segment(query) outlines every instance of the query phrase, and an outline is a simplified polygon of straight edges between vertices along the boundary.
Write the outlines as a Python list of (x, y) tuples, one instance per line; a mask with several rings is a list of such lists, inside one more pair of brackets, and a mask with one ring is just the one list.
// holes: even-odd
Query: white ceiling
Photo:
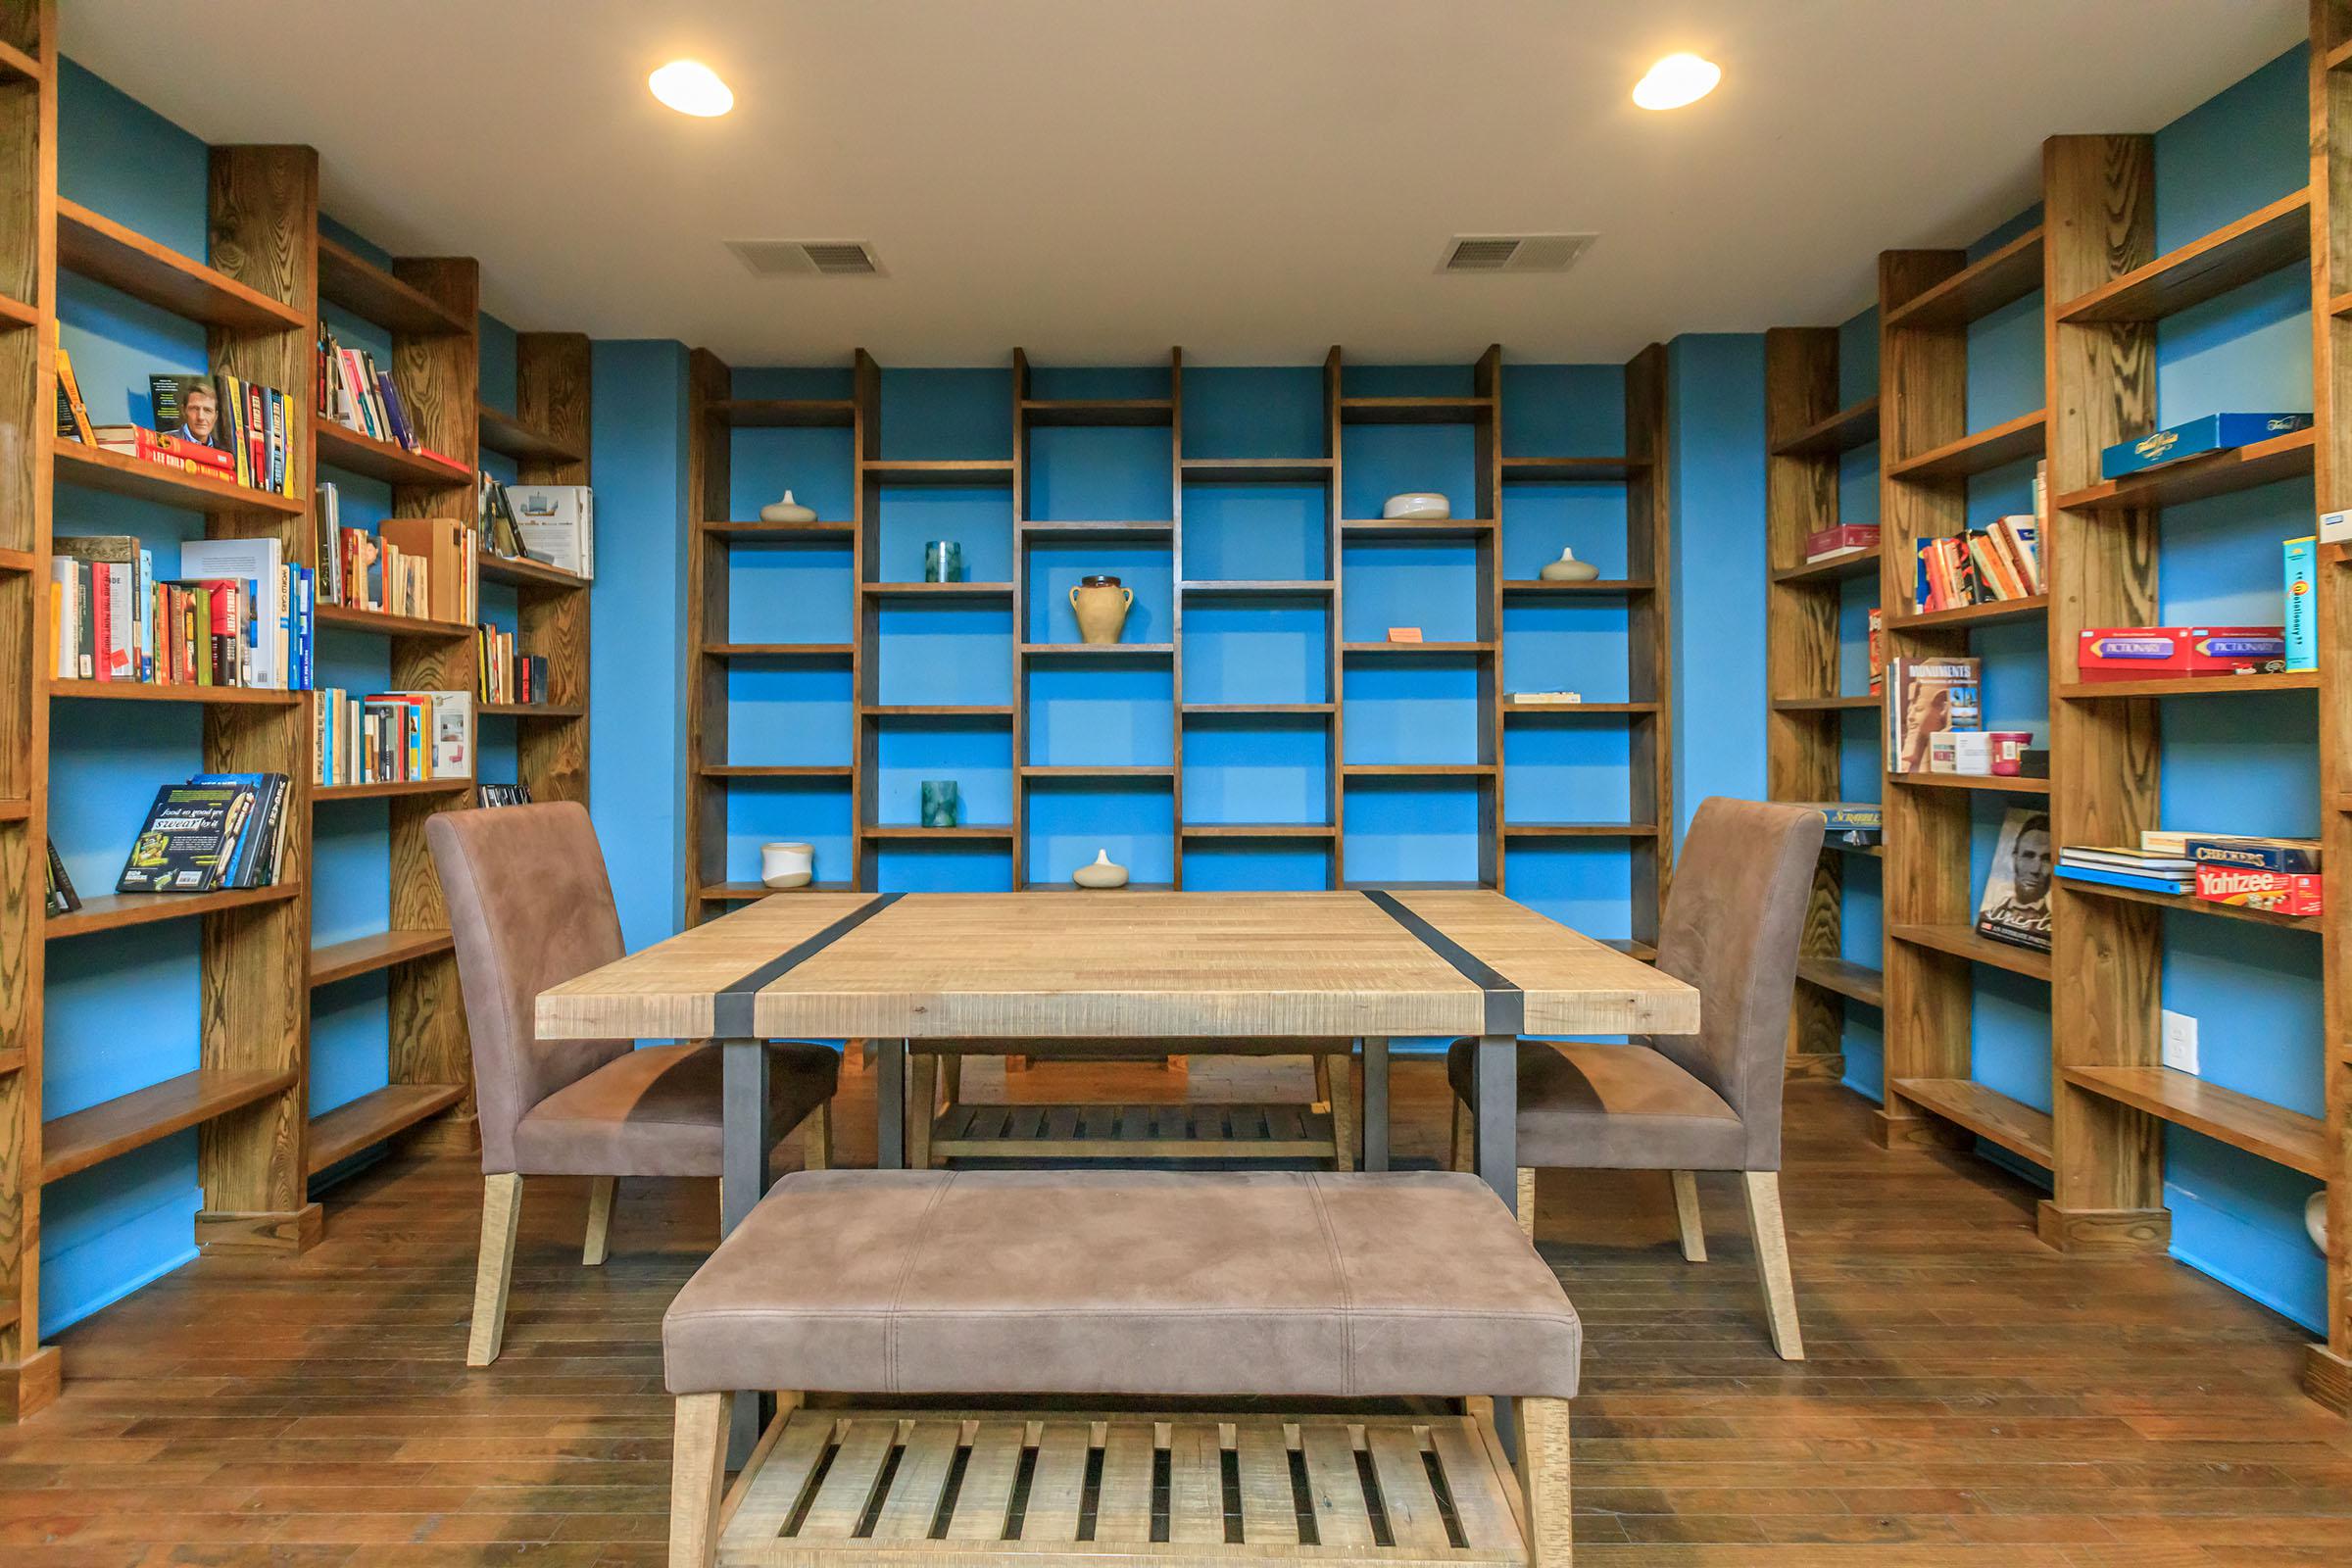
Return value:
[[(1144, 363), (1176, 342), (1202, 363), (1310, 362), (1337, 341), (1357, 361), (1464, 360), (1497, 339), (1520, 361), (1620, 360), (1651, 338), (1840, 319), (1868, 301), (1879, 249), (1963, 243), (2031, 203), (2044, 134), (2154, 129), (2298, 41), (2306, 24), (2302, 0), (68, 0), (65, 51), (208, 141), (308, 141), (321, 149), (326, 210), (396, 252), (478, 255), (488, 308), (515, 325), (687, 340), (742, 365), (837, 362), (856, 344), (889, 364), (999, 364), (1016, 342), (1040, 363)], [(1567, 275), (1463, 278), (1433, 273), (1452, 233), (1595, 230), (1600, 243)], [(754, 279), (719, 243), (728, 238), (865, 239), (890, 272), (883, 279)], [(1628, 89), (1656, 55), (1688, 47), (1721, 63), (1725, 83), (1698, 106), (1662, 116), (1632, 108)], [(690, 121), (651, 100), (646, 73), (677, 55), (706, 59), (738, 93), (732, 116)]]

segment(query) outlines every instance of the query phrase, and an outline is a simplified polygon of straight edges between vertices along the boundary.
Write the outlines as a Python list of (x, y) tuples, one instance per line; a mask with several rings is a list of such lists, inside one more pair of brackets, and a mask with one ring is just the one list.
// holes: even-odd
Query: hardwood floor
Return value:
[[(1711, 1565), (2258, 1565), (2352, 1562), (2352, 1431), (2294, 1391), (2303, 1332), (2177, 1263), (2060, 1258), (2034, 1241), (2031, 1189), (1969, 1155), (1887, 1154), (1866, 1141), (1868, 1105), (1831, 1085), (1791, 1084), (1786, 1200), (1808, 1362), (1785, 1365), (1770, 1352), (1735, 1179), (1700, 1178), (1711, 1262), (1683, 1262), (1666, 1177), (1552, 1176), (1542, 1186), (1540, 1235), (1589, 1326), (1585, 1396), (1574, 1405), (1578, 1568)], [(658, 1564), (664, 1535), (670, 1407), (660, 1387), (659, 1315), (716, 1235), (713, 1183), (623, 1182), (605, 1267), (580, 1266), (585, 1182), (528, 1182), (504, 1356), (481, 1372), (463, 1366), (482, 1182), (465, 1160), (390, 1159), (342, 1187), (324, 1242), (300, 1260), (204, 1258), (65, 1333), (67, 1392), (50, 1412), (0, 1433), (0, 1561), (16, 1568), (146, 1564)], [(1183, 1096), (1185, 1074), (1129, 1067), (1040, 1067), (1010, 1079), (1015, 1099)], [(1416, 1060), (1398, 1066), (1399, 1156), (1435, 1160), (1446, 1137), (1442, 1068)], [(1304, 1099), (1308, 1069), (1295, 1061), (1201, 1063), (1190, 1077), (1199, 1099), (1239, 1099), (1272, 1084)], [(851, 1079), (837, 1123), (843, 1163), (871, 1161), (871, 1081)], [(1004, 1092), (993, 1065), (972, 1066), (974, 1098)]]

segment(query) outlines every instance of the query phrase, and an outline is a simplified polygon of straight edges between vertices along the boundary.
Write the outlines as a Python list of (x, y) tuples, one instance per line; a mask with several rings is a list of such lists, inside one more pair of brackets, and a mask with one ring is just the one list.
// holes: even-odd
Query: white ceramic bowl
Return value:
[(1383, 516), (1388, 519), (1446, 519), (1451, 517), (1448, 499), (1444, 494), (1421, 492), (1394, 495), (1384, 504)]

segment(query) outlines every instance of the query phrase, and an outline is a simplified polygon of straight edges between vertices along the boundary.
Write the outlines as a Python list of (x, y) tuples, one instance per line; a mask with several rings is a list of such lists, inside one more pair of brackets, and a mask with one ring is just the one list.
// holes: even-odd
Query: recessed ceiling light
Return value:
[(1640, 107), (1656, 112), (1687, 106), (1710, 93), (1722, 79), (1719, 66), (1692, 53), (1675, 53), (1658, 60), (1633, 89), (1633, 101)]
[(707, 66), (693, 60), (677, 60), (669, 63), (653, 72), (648, 79), (651, 92), (662, 104), (682, 114), (704, 118), (723, 116), (734, 106), (734, 95), (723, 80)]

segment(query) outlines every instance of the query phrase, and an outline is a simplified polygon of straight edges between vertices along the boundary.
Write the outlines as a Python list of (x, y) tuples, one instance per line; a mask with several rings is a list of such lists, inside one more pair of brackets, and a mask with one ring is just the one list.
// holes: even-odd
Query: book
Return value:
[(2212, 451), (2242, 446), (2308, 428), (2314, 423), (2311, 412), (2257, 413), (2220, 412), (2149, 434), (2109, 445), (2101, 452), (2101, 477), (2109, 479)]
[(583, 485), (508, 486), (506, 494), (517, 523), (517, 530), (528, 558), (590, 580), (594, 574), (593, 524), (593, 499), (590, 487)]
[(221, 887), (242, 836), (250, 826), (259, 792), (247, 785), (163, 785), (135, 838), (116, 887), (122, 893), (198, 892)]
[(2061, 864), (2093, 866), (2143, 875), (2187, 876), (2193, 873), (2195, 862), (2191, 857), (2110, 846), (2067, 846), (2060, 852)]
[(1886, 755), (1889, 772), (1906, 773), (1928, 771), (1933, 738), (1938, 731), (1982, 731), (1981, 661), (1973, 657), (1916, 661), (1897, 658), (1889, 662), (1886, 682)]
[(2047, 953), (2053, 947), (2050, 903), (2054, 864), (2049, 812), (2040, 808), (2012, 807), (2005, 813), (1976, 919), (1976, 931), (1985, 938)]
[(490, 808), (533, 804), (529, 786), (518, 783), (484, 783), (477, 785), (476, 795), (478, 807)]
[[(284, 615), (281, 545), (275, 537), (238, 539), (191, 540), (181, 545), (181, 572), (186, 577), (238, 580), (248, 585), (252, 606), (251, 624), (239, 624), (231, 628), (247, 648), (251, 678), (244, 684), (288, 690), (289, 680), (276, 634)], [(261, 636), (262, 627), (270, 629), (268, 637)]]
[(2322, 846), (2319, 840), (2245, 836), (2188, 836), (2183, 846), (2187, 858), (2197, 865), (2220, 864), (2290, 874), (2318, 874), (2322, 869)]
[(1807, 536), (1804, 563), (1810, 564), (1860, 554), (1881, 544), (1881, 529), (1877, 524), (1842, 524), (1815, 531)]
[(90, 419), (68, 350), (61, 344), (55, 352), (56, 436), (86, 444), (95, 444)]
[(188, 781), (190, 786), (254, 791), (256, 801), (248, 831), (241, 833), (221, 887), (250, 888), (273, 885), (277, 858), (282, 846), (288, 782), (285, 775), (274, 773), (197, 774)]
[(2290, 671), (2309, 671), (2318, 668), (2317, 536), (2306, 536), (2283, 541), (2284, 592), (2283, 628), (2285, 668)]
[(227, 454), (229, 444), (220, 390), (213, 375), (202, 373), (150, 374), (149, 379), (151, 410), (155, 430), (188, 444)]
[(2195, 885), (2194, 875), (2142, 874), (2061, 859), (2055, 873), (2060, 879), (2174, 896), (2185, 896), (2193, 892)]
[(45, 913), (54, 916), (77, 910), (83, 906), (53, 841), (49, 839), (46, 843), (45, 901)]
[(1518, 692), (1506, 694), (1506, 701), (1514, 705), (1527, 706), (1564, 706), (1581, 704), (1583, 700), (1580, 693), (1564, 690)]

